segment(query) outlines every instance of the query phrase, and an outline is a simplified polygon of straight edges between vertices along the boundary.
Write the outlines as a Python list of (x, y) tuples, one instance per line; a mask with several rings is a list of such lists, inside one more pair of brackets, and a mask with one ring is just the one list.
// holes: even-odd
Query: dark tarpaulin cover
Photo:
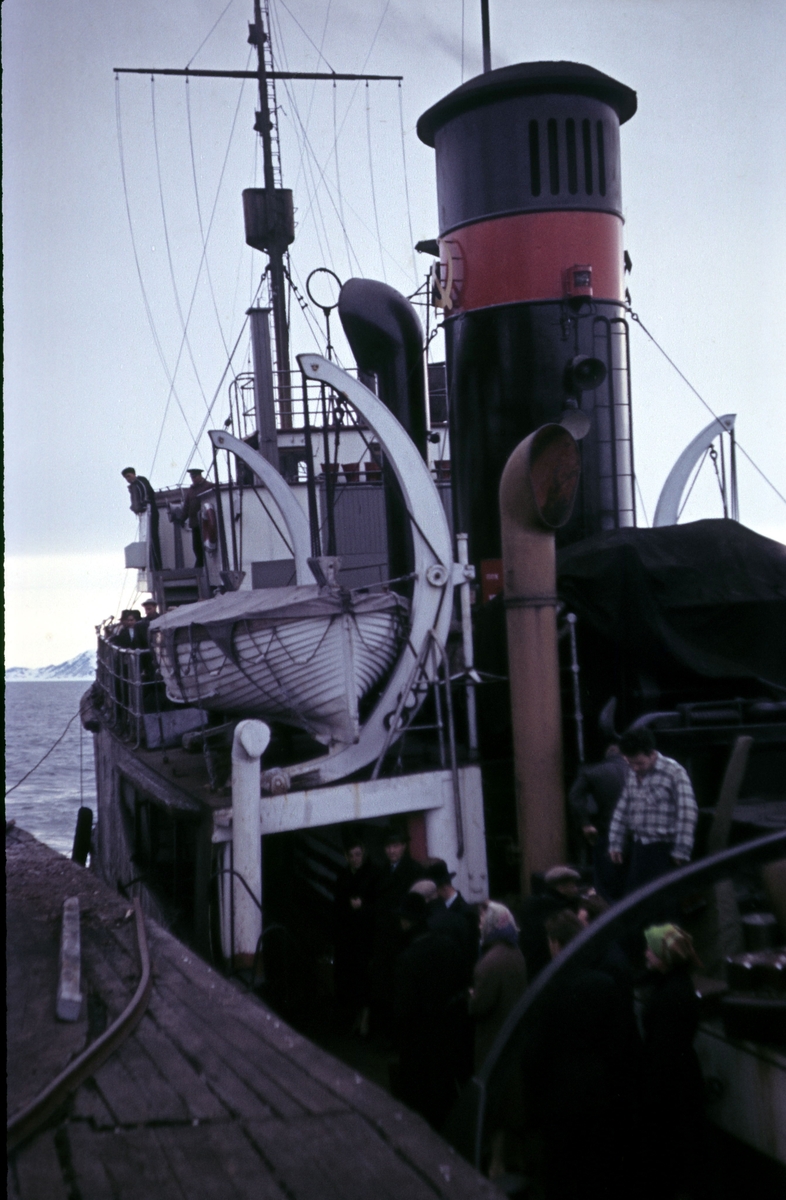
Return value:
[(786, 547), (729, 520), (704, 520), (692, 523), (653, 529), (623, 529), (593, 536), (558, 552), (558, 590), (561, 599), (583, 620), (636, 659), (664, 648), (676, 659), (702, 675), (717, 677), (751, 677), (786, 688)]

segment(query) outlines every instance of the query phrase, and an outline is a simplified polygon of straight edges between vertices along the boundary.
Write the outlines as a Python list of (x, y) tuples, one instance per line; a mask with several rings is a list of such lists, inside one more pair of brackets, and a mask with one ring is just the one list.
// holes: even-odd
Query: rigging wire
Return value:
[(370, 93), (367, 81), (366, 83), (366, 125), (371, 193), (373, 210), (383, 278), (387, 284), (387, 280), (377, 206), (373, 166), (370, 117)]
[[(341, 187), (338, 147), (337, 116), (337, 86), (334, 80), (332, 88), (332, 109), (334, 142), (333, 147), (336, 175), (336, 185), (339, 204), (340, 220), (346, 250), (348, 271), (352, 274), (352, 258), (349, 239), (347, 232), (343, 206), (343, 195)], [(361, 274), (360, 266), (358, 262), (358, 269)]]
[(190, 434), (190, 426), (175, 386), (175, 381), (170, 371), (156, 327), (151, 306), (143, 278), (130, 209), (130, 203), (126, 176), (120, 100), (120, 85), (119, 76), (115, 75), (115, 86), (116, 128), (125, 206), (129, 228), (134, 259), (146, 314), (157, 353), (170, 388), (165, 408), (165, 416), (173, 395)]
[(60, 744), (76, 718), (80, 715), (78, 711), (71, 717), (62, 733), (50, 747), (38, 762), (9, 789), (5, 793), (6, 798), (38, 769), (49, 756), (56, 747)]
[(461, 83), (463, 84), (464, 80), (465, 66), (465, 0), (461, 0)]
[(418, 276), (414, 253), (414, 238), (408, 181), (403, 110), (403, 94), (400, 80), (398, 86), (398, 94), (401, 140), (404, 183), (410, 244), (411, 264), (416, 281)]
[[(188, 323), (184, 318), (174, 271), (163, 190), (158, 135), (155, 98), (155, 77), (150, 76), (152, 127), (155, 155), (157, 180), (167, 258), (177, 313), (179, 318), (183, 335), (174, 368), (175, 377), (178, 371), (184, 346), (188, 351), (196, 382), (206, 407), (207, 400), (187, 333)], [(194, 300), (189, 311), (190, 320)]]
[[(325, 24), (323, 31), (322, 42), (320, 47), (318, 47), (284, 0), (278, 0), (278, 2), (286, 11), (304, 35), (331, 72), (335, 74), (335, 69), (324, 55), (321, 48), (324, 44), (325, 33), (327, 28), (327, 21), (332, 1), (328, 5), (328, 15), (326, 15)], [(281, 44), (283, 45), (283, 40), (279, 39)]]
[(214, 311), (226, 355), (229, 349), (220, 317), (207, 255), (207, 241), (204, 231), (196, 168), (190, 98), (190, 80), (185, 78), (187, 119), (192, 175), (194, 186), (196, 208), (205, 264), (205, 269)]
[(187, 70), (203, 48), (234, 1), (235, 0), (228, 0), (227, 4), (193, 55), (188, 61), (186, 65)]
[[(341, 221), (341, 213), (332, 195), (333, 188), (326, 175), (326, 168), (332, 154), (332, 149), (329, 153), (324, 166), (320, 165), (299, 113), (297, 105), (290, 88), (286, 88), (304, 144), (309, 153), (320, 176), (320, 181), (340, 223)], [(301, 226), (308, 216), (315, 201), (319, 209), (319, 186), (315, 185), (308, 204), (300, 218)], [(368, 232), (373, 236), (373, 232), (347, 200), (345, 200), (346, 204)], [(362, 271), (359, 261), (355, 255), (359, 271)], [(315, 222), (315, 228), (319, 242), (319, 232)]]
[(677, 522), (685, 509), (691, 494), (697, 481), (702, 468), (709, 452), (708, 450), (702, 457), (697, 466), (689, 488), (683, 500), (677, 515)]
[[(205, 261), (207, 243), (209, 239), (216, 213), (220, 194), (224, 178), (246, 81), (243, 80), (240, 87), (234, 114), (209, 221), (203, 249), (196, 275), (188, 312), (187, 320), (190, 320), (196, 298), (202, 266)], [(195, 439), (189, 425), (189, 433), (194, 441), (188, 462), (192, 461), (193, 456), (211, 413), (216, 398), (215, 394), (209, 406), (205, 397), (205, 403), (207, 412), (199, 433)], [(163, 435), (169, 404), (168, 400), (162, 420), (153, 460), (150, 471), (151, 473), (157, 457)], [(235, 351), (235, 346), (222, 375), (222, 383)], [(250, 50), (246, 66), (248, 67), (253, 50)], [(182, 342), (178, 358), (178, 364), (182, 353)], [(184, 470), (181, 481), (185, 474)]]
[[(325, 263), (329, 261), (331, 268), (335, 269), (335, 263), (332, 256), (331, 241), (324, 215), (320, 198), (320, 188), (314, 177), (314, 164), (320, 172), (324, 183), (324, 172), (319, 166), (316, 155), (312, 150), (307, 131), (313, 104), (315, 82), (312, 89), (306, 121), (302, 119), (294, 90), (285, 82), (284, 87), (291, 108), (294, 112), (302, 133), (300, 141), (300, 158), (294, 191), (301, 177), (306, 176), (306, 188), (310, 199), (303, 218), (304, 220), (316, 203), (317, 215), (314, 225), (320, 255)], [(280, 23), (276, 20), (278, 41), (283, 48), (284, 42), (280, 27)], [(282, 49), (281, 60), (287, 71), (289, 67), (286, 52)], [(321, 222), (322, 231), (327, 247), (327, 252), (323, 245), (319, 222)], [(323, 42), (326, 31), (326, 25), (323, 34)], [(313, 160), (309, 159), (308, 152)]]
[[(664, 349), (657, 341), (654, 336), (643, 323), (639, 315), (628, 308), (632, 320), (636, 322), (651, 341), (688, 387), (700, 401), (707, 410), (716, 420), (721, 421), (718, 416), (707, 402)], [(782, 501), (786, 504), (786, 498), (747, 452), (736, 439), (736, 447), (744, 456), (761, 477)]]
[(634, 480), (642, 510), (646, 524), (646, 527), (650, 527), (650, 521), (646, 509), (644, 498), (638, 477), (634, 475)]
[(234, 346), (229, 356), (216, 389), (198, 433), (195, 439), (179, 481), (179, 487), (182, 483), (197, 449), (211, 415), (214, 406), (222, 387), (227, 374), (232, 365), (232, 361), (242, 338), (248, 322), (248, 315), (246, 315)]
[[(342, 214), (333, 198), (333, 188), (326, 175), (327, 167), (337, 142), (341, 135), (360, 84), (354, 84), (352, 93), (334, 141), (334, 145), (328, 152), (324, 165), (320, 165), (317, 155), (302, 121), (292, 88), (285, 82), (285, 89), (304, 143), (312, 157), (320, 178), (320, 182), (341, 224)], [(355, 218), (372, 238), (375, 233), (355, 208), (342, 194), (342, 200)], [(367, 64), (391, 1), (388, 0), (361, 69), (361, 73)], [(410, 267), (404, 265), (395, 258), (385, 246), (383, 250), (389, 261), (407, 276)], [(302, 225), (310, 213), (315, 198), (314, 194), (299, 220)], [(353, 249), (358, 272), (363, 275), (363, 268)], [(276, 21), (278, 41), (282, 42), (280, 26)], [(285, 116), (295, 124), (295, 120), (282, 108)], [(286, 55), (282, 54), (282, 62), (287, 66)]]

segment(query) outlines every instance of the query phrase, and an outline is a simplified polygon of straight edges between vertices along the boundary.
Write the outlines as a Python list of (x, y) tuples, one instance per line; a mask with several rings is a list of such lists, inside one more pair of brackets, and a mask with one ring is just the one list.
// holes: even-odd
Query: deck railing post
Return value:
[[(234, 966), (252, 967), (262, 930), (262, 860), (260, 819), (261, 771), (261, 757), (270, 741), (270, 730), (263, 722), (251, 719), (239, 722), (235, 729), (232, 752), (233, 871), (232, 886), (234, 921), (232, 955)], [(245, 881), (252, 895), (244, 887), (241, 879)], [(259, 907), (253, 898), (259, 899)]]

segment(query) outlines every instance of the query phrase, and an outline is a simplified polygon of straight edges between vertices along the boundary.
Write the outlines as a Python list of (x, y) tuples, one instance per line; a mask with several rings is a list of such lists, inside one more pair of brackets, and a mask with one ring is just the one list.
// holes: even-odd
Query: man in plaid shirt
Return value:
[(662, 755), (656, 750), (654, 738), (650, 729), (633, 729), (620, 740), (621, 751), (632, 770), (614, 811), (609, 829), (609, 856), (612, 862), (622, 864), (626, 835), (632, 835), (632, 847), (625, 887), (625, 894), (690, 861), (698, 810), (688, 774), (678, 762)]

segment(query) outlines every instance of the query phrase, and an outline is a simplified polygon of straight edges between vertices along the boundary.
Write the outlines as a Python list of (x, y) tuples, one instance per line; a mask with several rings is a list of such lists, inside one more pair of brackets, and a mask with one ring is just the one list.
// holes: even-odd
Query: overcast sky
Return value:
[[(120, 468), (132, 464), (159, 486), (178, 482), (207, 409), (218, 391), (209, 427), (222, 424), (227, 412), (225, 371), (265, 259), (244, 245), (240, 191), (261, 182), (254, 126), (255, 85), (238, 81), (114, 76), (114, 66), (247, 68), (251, 0), (182, 0), (97, 5), (94, 0), (3, 0), (3, 142), (7, 663), (35, 666), (68, 658), (91, 645), (92, 626), (117, 609), (135, 574), (122, 569), (122, 547), (136, 536)], [(640, 110), (621, 132), (625, 244), (634, 262), (630, 285), (635, 310), (717, 413), (736, 412), (739, 441), (766, 475), (786, 494), (786, 428), (783, 361), (786, 182), (786, 5), (780, 0), (490, 0), (493, 67), (542, 58), (587, 62), (637, 90)], [(411, 293), (427, 265), (410, 246), (437, 233), (433, 152), (419, 143), (413, 128), (421, 111), (480, 69), (480, 0), (271, 0), (276, 60), (288, 69), (402, 74), (404, 84), (297, 83), (278, 90), (284, 182), (294, 189), (298, 226), (292, 266), (301, 285), (313, 267), (328, 265), (343, 279), (363, 273)], [(710, 415), (636, 328), (631, 332), (636, 469), (649, 520), (669, 467)], [(741, 519), (753, 528), (786, 541), (786, 507), (743, 458), (740, 464)], [(709, 475), (698, 484), (684, 518), (721, 515), (716, 487)], [(302, 317), (293, 323), (293, 353), (319, 345), (314, 313), (312, 330)], [(249, 364), (245, 335), (238, 345), (231, 374)]]

